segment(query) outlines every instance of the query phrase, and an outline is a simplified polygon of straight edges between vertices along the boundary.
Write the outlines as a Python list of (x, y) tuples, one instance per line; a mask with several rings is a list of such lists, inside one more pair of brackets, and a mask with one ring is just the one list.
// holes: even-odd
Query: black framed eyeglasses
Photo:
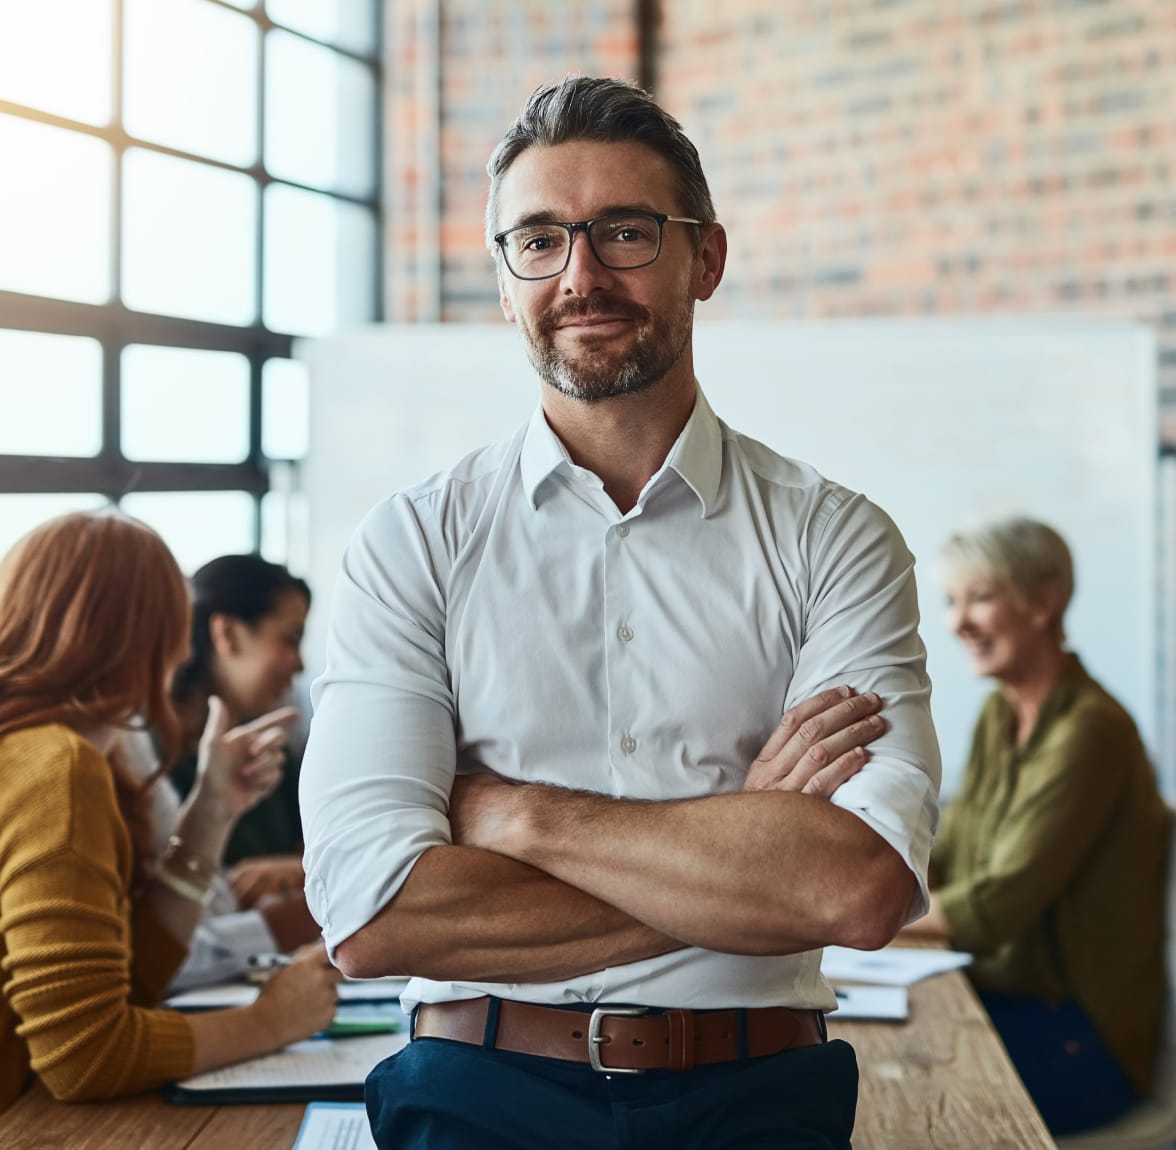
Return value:
[(590, 220), (574, 222), (542, 222), (523, 224), (494, 235), (493, 240), (501, 249), (508, 269), (517, 279), (540, 280), (560, 275), (569, 265), (575, 232), (584, 231), (594, 257), (605, 267), (614, 270), (631, 270), (652, 264), (660, 254), (664, 224), (670, 222), (701, 225), (701, 220), (652, 212), (635, 211), (610, 213)]

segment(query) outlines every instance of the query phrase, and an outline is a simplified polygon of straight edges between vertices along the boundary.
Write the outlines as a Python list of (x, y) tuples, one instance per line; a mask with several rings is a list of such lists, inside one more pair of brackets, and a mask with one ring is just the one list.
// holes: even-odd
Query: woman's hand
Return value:
[(228, 877), (234, 894), (241, 909), (251, 909), (262, 899), (269, 896), (285, 897), (301, 893), (304, 886), (304, 874), (300, 859), (296, 856), (261, 856), (242, 860), (229, 870)]
[(213, 695), (209, 701), (209, 714), (199, 745), (194, 796), (215, 806), (224, 819), (235, 820), (271, 793), (281, 781), (288, 727), (298, 716), (297, 708), (289, 706), (277, 709), (249, 722), (230, 729), (228, 713), (220, 699)]
[(305, 1038), (327, 1027), (333, 1019), (337, 1004), (336, 985), (343, 975), (328, 960), (324, 943), (319, 942), (302, 948), (296, 952), (292, 963), (279, 969), (266, 981), (256, 1001), (247, 1009), (253, 1012), (258, 1022), (272, 1038), (275, 1049)]

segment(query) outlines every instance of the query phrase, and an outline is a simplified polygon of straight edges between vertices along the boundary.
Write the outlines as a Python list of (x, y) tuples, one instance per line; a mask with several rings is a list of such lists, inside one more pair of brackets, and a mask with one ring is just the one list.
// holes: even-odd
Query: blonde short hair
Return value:
[(998, 580), (1025, 601), (1047, 583), (1055, 583), (1060, 591), (1059, 628), (1074, 591), (1073, 563), (1070, 549), (1060, 534), (1047, 524), (1022, 516), (1013, 516), (987, 522), (952, 534), (942, 548), (941, 561), (945, 570), (978, 574)]

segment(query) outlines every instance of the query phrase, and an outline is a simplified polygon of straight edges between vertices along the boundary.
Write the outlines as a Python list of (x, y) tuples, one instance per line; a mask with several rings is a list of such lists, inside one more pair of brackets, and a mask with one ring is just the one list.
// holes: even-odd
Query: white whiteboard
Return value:
[[(695, 338), (696, 370), (713, 408), (727, 423), (876, 501), (894, 517), (916, 557), (936, 723), (944, 754), (944, 793), (951, 794), (966, 754), (972, 726), (988, 685), (974, 681), (945, 626), (934, 560), (950, 531), (983, 515), (1020, 511), (1056, 525), (1074, 548), (1078, 588), (1068, 619), (1069, 638), (1092, 672), (1130, 709), (1154, 752), (1158, 726), (1155, 347), (1150, 328), (1126, 322), (1032, 317), (784, 323), (699, 323)], [(507, 435), (530, 416), (539, 391), (514, 328), (505, 325), (381, 325), (300, 347), (311, 371), (311, 440), (303, 477), (308, 502), (310, 578), (319, 606), (312, 614), (306, 658), (312, 674), (320, 668), (329, 597), (342, 550), (359, 519), (381, 497), (447, 466), (469, 450)]]

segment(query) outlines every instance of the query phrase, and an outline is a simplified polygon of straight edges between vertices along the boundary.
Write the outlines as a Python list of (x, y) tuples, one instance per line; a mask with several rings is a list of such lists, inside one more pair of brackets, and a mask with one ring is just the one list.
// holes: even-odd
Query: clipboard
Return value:
[(407, 1045), (409, 1036), (406, 1030), (398, 1033), (371, 1034), (338, 1039), (315, 1037), (293, 1044), (277, 1052), (199, 1075), (168, 1085), (163, 1093), (169, 1102), (180, 1105), (205, 1105), (299, 1103), (318, 1101), (362, 1101), (365, 1078), (378, 1063)]

